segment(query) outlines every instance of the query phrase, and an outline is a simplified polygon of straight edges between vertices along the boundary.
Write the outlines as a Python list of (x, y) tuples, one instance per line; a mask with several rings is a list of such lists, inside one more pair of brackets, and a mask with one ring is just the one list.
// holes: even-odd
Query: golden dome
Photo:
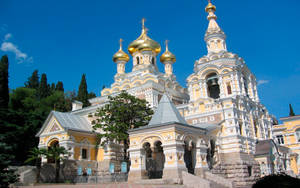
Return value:
[(120, 47), (119, 51), (114, 54), (113, 57), (113, 61), (115, 62), (120, 61), (124, 61), (128, 62), (130, 58), (129, 58), (128, 54), (123, 51), (122, 48), (122, 39), (120, 39)]
[(209, 1), (209, 2), (205, 9), (206, 12), (212, 11), (211, 10), (215, 12), (216, 10), (216, 6), (212, 4), (210, 0)]
[(147, 36), (147, 32), (144, 25), (144, 18), (142, 21), (142, 32), (140, 36), (137, 39), (130, 43), (129, 47), (128, 45), (128, 50), (131, 55), (135, 52), (138, 51), (145, 51), (147, 50), (155, 52), (156, 54), (160, 53), (161, 49), (161, 47), (159, 43), (153, 40)]
[(163, 64), (165, 61), (172, 61), (173, 63), (177, 60), (176, 59), (175, 55), (171, 53), (168, 49), (168, 41), (166, 41), (166, 48), (165, 52), (161, 55), (160, 60)]

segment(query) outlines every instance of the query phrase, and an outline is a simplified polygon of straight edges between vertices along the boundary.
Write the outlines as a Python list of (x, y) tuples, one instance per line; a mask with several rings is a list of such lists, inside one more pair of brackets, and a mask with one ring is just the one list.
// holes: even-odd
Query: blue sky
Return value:
[[(38, 69), (40, 74), (46, 72), (49, 82), (63, 81), (65, 90), (77, 90), (83, 72), (87, 75), (88, 89), (94, 92), (99, 96), (103, 85), (109, 86), (113, 81), (113, 77), (116, 72), (116, 66), (112, 61), (112, 55), (119, 49), (118, 38), (124, 38), (124, 49), (132, 41), (139, 36), (141, 29), (141, 18), (146, 17), (146, 26), (149, 30), (149, 36), (163, 46), (166, 39), (170, 40), (169, 49), (177, 56), (177, 61), (174, 65), (174, 71), (179, 82), (185, 87), (187, 76), (191, 74), (193, 70), (194, 61), (207, 53), (204, 40), (204, 34), (208, 24), (204, 10), (207, 0), (117, 0), (43, 0), (0, 0), (0, 36), (1, 48), (0, 55), (8, 54), (10, 62), (10, 88), (21, 87), (34, 70)], [(227, 44), (228, 50), (244, 58), (249, 68), (256, 76), (259, 83), (259, 95), (262, 102), (277, 118), (288, 115), (288, 104), (292, 103), (295, 112), (300, 115), (300, 40), (299, 36), (300, 30), (299, 20), (300, 16), (300, 0), (245, 0), (241, 1), (233, 0), (212, 0), (217, 7), (218, 23), (227, 35)], [(130, 61), (125, 68), (127, 72), (131, 70), (132, 62)], [(160, 63), (159, 67), (162, 72), (164, 68)]]

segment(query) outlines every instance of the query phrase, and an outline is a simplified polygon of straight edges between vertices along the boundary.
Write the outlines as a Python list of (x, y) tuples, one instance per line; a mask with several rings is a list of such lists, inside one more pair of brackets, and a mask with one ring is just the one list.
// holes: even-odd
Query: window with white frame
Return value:
[(277, 135), (276, 137), (278, 144), (284, 144), (284, 140), (283, 135)]

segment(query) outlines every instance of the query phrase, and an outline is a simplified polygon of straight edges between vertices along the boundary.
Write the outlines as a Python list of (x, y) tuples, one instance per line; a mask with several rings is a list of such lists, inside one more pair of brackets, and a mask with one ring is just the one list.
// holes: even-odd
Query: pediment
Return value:
[(42, 133), (42, 135), (45, 134), (51, 134), (63, 131), (65, 130), (63, 128), (56, 119), (55, 117), (52, 117), (46, 126), (46, 127)]

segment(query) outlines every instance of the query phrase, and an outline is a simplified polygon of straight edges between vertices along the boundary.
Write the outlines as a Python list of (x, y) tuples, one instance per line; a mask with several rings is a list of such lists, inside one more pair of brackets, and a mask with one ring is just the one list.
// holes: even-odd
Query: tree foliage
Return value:
[(9, 95), (8, 78), (8, 68), (9, 64), (8, 62), (8, 58), (5, 54), (4, 56), (2, 56), (0, 63), (0, 108), (2, 108), (7, 109), (9, 100)]
[(48, 94), (50, 93), (49, 90), (50, 90), (48, 85), (47, 82), (47, 78), (46, 74), (43, 73), (41, 77), (41, 79), (39, 87), (39, 95), (38, 95), (40, 99), (45, 98), (50, 95)]
[(108, 97), (109, 101), (103, 108), (99, 108), (94, 115), (97, 118), (92, 122), (94, 131), (98, 129), (102, 130), (101, 133), (97, 132), (97, 136), (99, 140), (99, 144), (103, 146), (111, 141), (122, 142), (126, 145), (128, 142), (128, 134), (127, 132), (129, 129), (136, 128), (147, 125), (150, 120), (153, 113), (146, 100), (140, 99), (133, 96), (129, 94), (122, 90), (121, 94), (114, 97), (110, 96)]
[(90, 105), (90, 104), (88, 100), (88, 92), (87, 88), (86, 77), (84, 73), (82, 76), (82, 78), (79, 86), (77, 100), (81, 101), (83, 103), (83, 107), (91, 106)]
[(13, 159), (13, 156), (9, 153), (12, 151), (12, 147), (10, 145), (3, 141), (4, 137), (4, 135), (2, 134), (0, 134), (0, 187), (7, 187), (11, 184), (18, 181), (18, 177), (15, 173), (15, 170), (9, 168)]
[(59, 81), (58, 81), (56, 85), (56, 86), (55, 90), (58, 91), (64, 92), (63, 82)]
[(39, 77), (38, 70), (35, 70), (32, 74), (28, 79), (26, 83), (25, 82), (25, 86), (26, 88), (37, 89), (39, 88)]
[(289, 110), (289, 116), (295, 116), (295, 113), (294, 112), (291, 104), (289, 104), (289, 108), (290, 112)]
[(67, 158), (68, 151), (67, 153), (67, 151), (64, 147), (60, 146), (53, 146), (55, 147), (50, 147), (47, 152), (47, 156), (53, 159), (54, 159), (55, 163), (55, 182), (59, 182), (59, 174), (61, 166), (60, 165), (60, 161), (61, 161)]
[(40, 181), (41, 164), (41, 161), (42, 157), (48, 156), (47, 155), (47, 149), (43, 148), (33, 148), (30, 152), (30, 153), (26, 161), (24, 162), (27, 163), (34, 162), (37, 169), (36, 179), (36, 183), (39, 183)]
[(15, 170), (9, 168), (9, 167), (14, 159), (14, 155), (12, 155), (13, 148), (16, 144), (11, 139), (14, 134), (18, 129), (16, 125), (10, 122), (9, 123), (10, 117), (10, 111), (8, 107), (9, 98), (8, 77), (8, 67), (9, 65), (7, 56), (2, 56), (0, 63), (0, 126), (0, 182), (0, 187), (8, 187), (12, 183), (16, 182), (18, 179), (17, 175), (15, 174)]

